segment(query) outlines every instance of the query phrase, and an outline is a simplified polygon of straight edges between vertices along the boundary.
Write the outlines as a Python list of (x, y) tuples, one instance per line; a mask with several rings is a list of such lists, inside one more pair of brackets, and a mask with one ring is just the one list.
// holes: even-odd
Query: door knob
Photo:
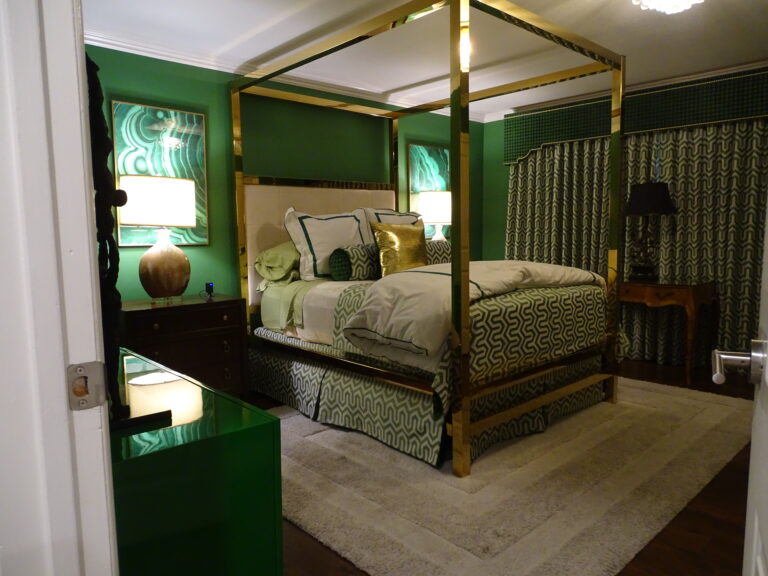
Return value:
[(729, 369), (742, 368), (749, 368), (750, 376), (750, 382), (754, 384), (759, 384), (762, 378), (763, 370), (766, 358), (768, 341), (758, 340), (751, 340), (751, 353), (730, 352), (720, 351), (716, 349), (712, 351), (712, 381), (716, 384), (723, 384), (726, 380), (726, 373)]

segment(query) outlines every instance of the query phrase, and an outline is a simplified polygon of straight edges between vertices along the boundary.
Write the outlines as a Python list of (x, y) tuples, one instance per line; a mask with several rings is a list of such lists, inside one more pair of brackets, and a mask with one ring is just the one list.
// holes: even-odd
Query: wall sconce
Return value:
[(195, 200), (195, 182), (189, 179), (148, 176), (122, 175), (118, 186), (127, 193), (128, 199), (127, 204), (119, 209), (120, 226), (164, 227), (158, 228), (156, 243), (144, 253), (139, 262), (139, 275), (141, 283), (151, 298), (167, 298), (182, 295), (188, 284), (190, 275), (190, 264), (187, 255), (170, 241), (170, 232), (165, 226), (182, 227), (194, 227), (196, 223)]
[(436, 229), (432, 241), (445, 240), (442, 230), (444, 225), (450, 225), (452, 220), (452, 197), (450, 191), (423, 191), (418, 194), (418, 206), (417, 210), (422, 217), (425, 224), (433, 225)]
[(629, 280), (636, 281), (655, 282), (658, 278), (656, 255), (657, 251), (657, 242), (655, 236), (656, 228), (652, 219), (657, 215), (668, 215), (676, 213), (676, 209), (671, 199), (668, 184), (660, 181), (631, 185), (629, 198), (625, 208), (625, 216), (640, 216), (640, 234), (631, 238), (630, 251), (631, 262)]

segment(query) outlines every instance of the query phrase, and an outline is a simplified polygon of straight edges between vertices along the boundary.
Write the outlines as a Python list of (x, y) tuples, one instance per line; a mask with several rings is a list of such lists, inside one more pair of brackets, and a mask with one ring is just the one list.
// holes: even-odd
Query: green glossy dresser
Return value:
[(123, 349), (121, 363), (122, 395), (131, 410), (132, 420), (113, 423), (111, 434), (112, 462), (120, 576), (186, 575), (227, 576), (282, 575), (282, 528), (279, 420), (274, 416)]

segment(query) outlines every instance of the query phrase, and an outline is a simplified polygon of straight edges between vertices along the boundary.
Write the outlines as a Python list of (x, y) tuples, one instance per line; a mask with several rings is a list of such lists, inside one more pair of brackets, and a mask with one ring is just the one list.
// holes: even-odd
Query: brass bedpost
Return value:
[(239, 89), (232, 87), (230, 91), (232, 126), (232, 138), (234, 169), (236, 214), (237, 224), (238, 261), (238, 266), (240, 281), (240, 292), (242, 297), (246, 299), (248, 310), (248, 319), (250, 319), (251, 303), (249, 299), (247, 251), (246, 241), (244, 181), (242, 151), (241, 106), (241, 94)]
[(470, 472), (471, 460), (470, 447), (471, 435), (469, 385), (469, 357), (470, 343), (469, 320), (469, 100), (469, 56), (470, 0), (453, 0), (450, 4), (450, 65), (451, 79), (450, 110), (451, 141), (450, 156), (452, 203), (452, 227), (451, 231), (452, 253), (452, 339), (455, 377), (454, 390), (459, 395), (452, 408), (453, 470), (456, 476), (467, 476)]
[(607, 292), (608, 299), (607, 338), (607, 370), (614, 376), (604, 385), (606, 401), (617, 402), (616, 374), (617, 370), (617, 349), (619, 326), (619, 307), (618, 290), (622, 275), (623, 257), (622, 251), (624, 198), (622, 190), (624, 177), (623, 126), (623, 118), (622, 113), (625, 83), (625, 59), (622, 55), (619, 66), (614, 68), (612, 80), (610, 154), (609, 236)]

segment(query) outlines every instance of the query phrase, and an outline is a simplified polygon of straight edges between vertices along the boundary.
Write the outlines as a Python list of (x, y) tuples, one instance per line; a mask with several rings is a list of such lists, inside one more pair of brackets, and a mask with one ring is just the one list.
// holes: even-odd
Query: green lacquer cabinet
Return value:
[(272, 415), (165, 368), (147, 359), (122, 350), (122, 393), (134, 419), (114, 423), (111, 432), (112, 463), (120, 576), (184, 575), (227, 576), (282, 575), (282, 528), (279, 420)]

